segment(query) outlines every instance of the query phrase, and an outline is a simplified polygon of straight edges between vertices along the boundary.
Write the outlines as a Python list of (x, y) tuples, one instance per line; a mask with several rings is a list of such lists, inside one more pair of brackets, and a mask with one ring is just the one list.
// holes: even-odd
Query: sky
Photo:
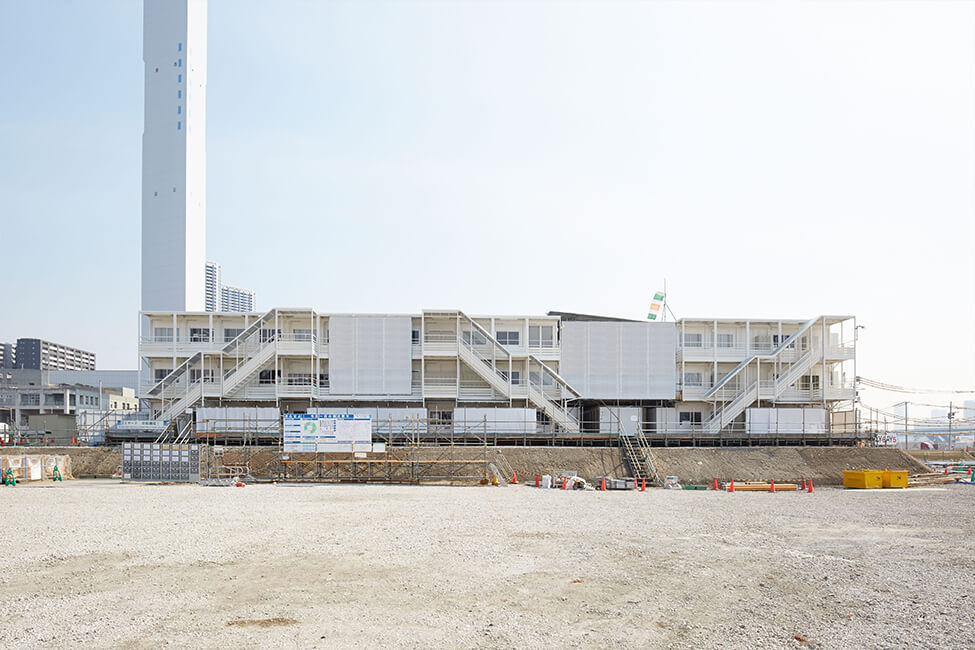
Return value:
[[(208, 23), (207, 154), (207, 257), (222, 263), (225, 283), (255, 289), (259, 309), (289, 306), (340, 312), (416, 312), (457, 307), (469, 313), (532, 314), (562, 309), (644, 319), (652, 294), (666, 282), (669, 306), (678, 317), (808, 318), (823, 313), (856, 315), (860, 329), (857, 374), (889, 384), (975, 390), (975, 2), (345, 2), (210, 0)], [(143, 114), (142, 7), (137, 0), (0, 0), (0, 56), (5, 62), (5, 101), (0, 102), (0, 342), (35, 336), (95, 351), (100, 369), (136, 368), (139, 295), (141, 140)], [(884, 407), (903, 395), (869, 396)]]

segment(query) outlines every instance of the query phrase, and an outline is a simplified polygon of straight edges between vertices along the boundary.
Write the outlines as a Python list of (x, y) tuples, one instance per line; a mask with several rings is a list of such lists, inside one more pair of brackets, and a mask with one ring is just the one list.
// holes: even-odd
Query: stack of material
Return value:
[(935, 472), (933, 473), (927, 473), (910, 476), (908, 480), (908, 486), (911, 487), (941, 485), (955, 482), (957, 477), (947, 474)]
[[(772, 492), (772, 483), (768, 482), (736, 482), (734, 484), (734, 491), (757, 491)], [(794, 483), (780, 483), (776, 482), (774, 485), (774, 491), (798, 491), (798, 485)], [(728, 490), (730, 483), (723, 484), (723, 489)]]
[(17, 481), (28, 481), (49, 480), (53, 479), (55, 467), (63, 479), (71, 479), (70, 456), (66, 455), (8, 455), (0, 456), (0, 475), (6, 475), (9, 468)]

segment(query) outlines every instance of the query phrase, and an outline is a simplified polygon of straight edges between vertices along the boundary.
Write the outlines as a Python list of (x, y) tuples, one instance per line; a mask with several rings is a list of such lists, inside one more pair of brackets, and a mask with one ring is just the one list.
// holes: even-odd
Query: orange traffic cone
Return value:
[(806, 479), (804, 478), (801, 479), (801, 484), (800, 491), (804, 491), (806, 487)]
[(601, 484), (601, 488), (599, 488), (603, 491), (606, 491), (606, 481), (605, 477), (602, 477)]
[(774, 480), (771, 480), (770, 483), (770, 488), (769, 492), (771, 493), (775, 493), (775, 487)]
[(948, 474), (949, 467), (946, 465), (944, 469), (944, 474)]
[(735, 480), (731, 479), (728, 490), (728, 492), (734, 492), (735, 490), (734, 485), (734, 481)]
[(643, 478), (641, 478), (641, 486), (640, 491), (645, 491), (646, 481), (645, 477)]
[(807, 490), (808, 494), (813, 492), (813, 487), (812, 480), (808, 478), (807, 483)]
[(540, 485), (540, 479), (539, 475), (536, 474), (535, 483), (535, 487), (539, 487)]
[(512, 474), (512, 484), (517, 484), (518, 482), (516, 474), (516, 473), (513, 469)]
[(717, 478), (714, 478), (713, 481), (713, 490), (718, 490), (718, 483)]
[(563, 477), (562, 490), (566, 490), (567, 481), (567, 477)]

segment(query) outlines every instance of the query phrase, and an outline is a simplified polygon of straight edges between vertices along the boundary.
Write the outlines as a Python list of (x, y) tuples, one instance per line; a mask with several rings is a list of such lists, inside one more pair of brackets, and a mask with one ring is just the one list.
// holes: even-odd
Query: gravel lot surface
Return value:
[(820, 489), (813, 494), (718, 493), (698, 491), (572, 492), (527, 488), (323, 485), (206, 488), (195, 486), (122, 485), (112, 481), (70, 481), (0, 489), (0, 647), (27, 647), (456, 647), (895, 648), (969, 648), (975, 643), (975, 488), (964, 486), (893, 491)]

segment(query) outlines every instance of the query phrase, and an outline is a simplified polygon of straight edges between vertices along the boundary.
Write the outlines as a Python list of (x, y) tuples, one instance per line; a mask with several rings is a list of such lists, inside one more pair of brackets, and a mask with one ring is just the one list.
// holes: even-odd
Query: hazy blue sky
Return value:
[[(210, 0), (208, 38), (208, 256), (222, 263), (226, 282), (257, 290), (259, 307), (308, 306), (331, 311), (414, 312), (423, 308), (456, 307), (472, 313), (540, 313), (557, 308), (643, 318), (653, 291), (667, 278), (671, 306), (679, 317), (806, 317), (822, 313), (855, 313), (863, 325), (858, 372), (894, 384), (975, 388), (975, 2), (879, 2), (410, 3)], [(143, 89), (141, 1), (64, 2), (0, 0), (0, 56), (5, 63), (0, 119), (0, 206), (3, 252), (0, 341), (35, 335), (94, 350), (101, 368), (135, 368), (139, 277), (141, 144)]]

